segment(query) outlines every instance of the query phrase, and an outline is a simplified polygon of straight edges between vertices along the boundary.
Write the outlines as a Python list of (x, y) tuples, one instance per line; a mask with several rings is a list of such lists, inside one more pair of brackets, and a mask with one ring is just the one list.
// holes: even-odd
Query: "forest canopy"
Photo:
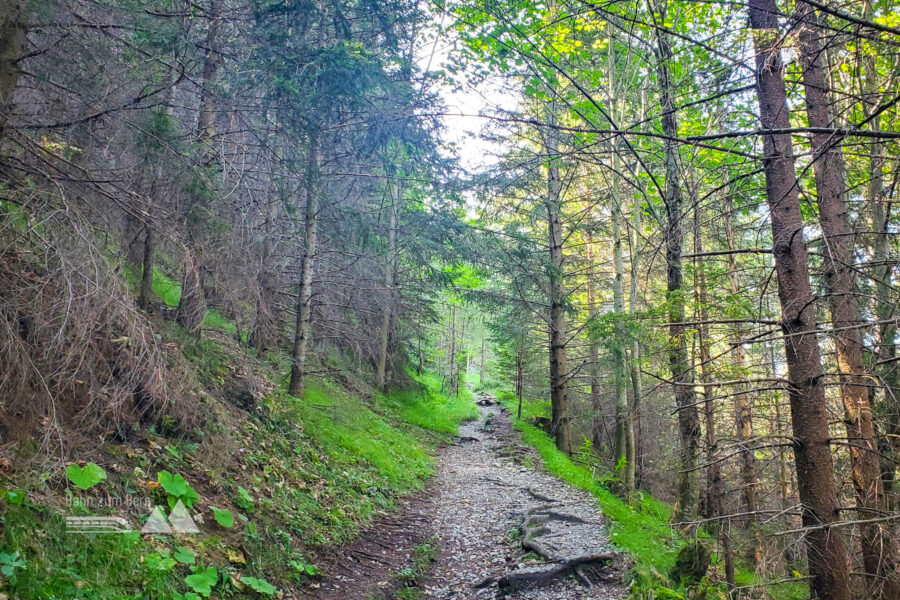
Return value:
[[(93, 443), (137, 445), (148, 433), (200, 445), (279, 398), (310, 407), (327, 381), (364, 403), (423, 388), (458, 399), (472, 387), (492, 391), (513, 410), (522, 426), (542, 428), (562, 454), (591, 468), (591, 481), (637, 510), (646, 494), (671, 505), (674, 536), (700, 539), (716, 556), (703, 592), (727, 597), (900, 598), (900, 486), (900, 367), (898, 363), (898, 162), (900, 158), (900, 14), (891, 0), (699, 1), (483, 0), (429, 3), (410, 0), (150, 0), (0, 0), (0, 465), (11, 479), (89, 459)], [(448, 422), (396, 406), (372, 414), (451, 431), (466, 411), (452, 403)], [(678, 595), (696, 584), (656, 573)], [(47, 479), (41, 493), (60, 494), (66, 483)], [(636, 584), (635, 597), (661, 597)]]

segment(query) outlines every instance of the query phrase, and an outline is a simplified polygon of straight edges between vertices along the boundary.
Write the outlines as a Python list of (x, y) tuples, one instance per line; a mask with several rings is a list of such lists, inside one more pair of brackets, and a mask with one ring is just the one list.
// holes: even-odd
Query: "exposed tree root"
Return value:
[(543, 495), (536, 492), (530, 488), (526, 488), (525, 490), (527, 494), (536, 500), (543, 502), (554, 502), (554, 499)]
[(547, 561), (546, 565), (533, 565), (528, 568), (509, 573), (498, 578), (492, 577), (484, 580), (473, 587), (482, 588), (497, 584), (502, 593), (512, 592), (528, 588), (545, 586), (560, 578), (573, 574), (584, 586), (593, 587), (593, 581), (609, 581), (610, 575), (598, 567), (605, 567), (615, 559), (616, 555), (609, 552), (588, 554), (573, 556), (564, 556), (559, 549), (549, 541), (549, 537), (558, 537), (563, 534), (550, 535), (551, 529), (548, 525), (552, 520), (583, 525), (591, 523), (579, 516), (553, 510), (559, 508), (560, 504), (552, 499), (527, 489), (530, 496), (547, 503), (527, 509), (522, 518), (521, 530), (523, 535), (521, 545), (524, 550), (532, 552)]
[[(500, 589), (504, 591), (515, 591), (533, 587), (539, 587), (550, 584), (555, 580), (577, 570), (580, 566), (589, 565), (606, 565), (616, 557), (611, 553), (602, 553), (575, 557), (558, 563), (548, 569), (537, 571), (526, 571), (511, 573), (500, 578), (497, 582)], [(588, 579), (582, 575), (583, 579)]]

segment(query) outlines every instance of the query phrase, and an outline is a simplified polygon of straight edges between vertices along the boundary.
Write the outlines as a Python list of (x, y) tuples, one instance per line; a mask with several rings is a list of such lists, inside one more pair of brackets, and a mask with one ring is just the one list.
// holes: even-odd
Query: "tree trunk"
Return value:
[(423, 364), (424, 360), (422, 348), (421, 343), (421, 337), (419, 337), (417, 347), (418, 345), (417, 375), (421, 377), (423, 370)]
[(450, 337), (449, 368), (450, 394), (454, 395), (458, 394), (458, 386), (457, 377), (458, 375), (456, 363), (456, 307), (451, 305), (450, 322), (451, 320)]
[[(758, 480), (755, 452), (751, 444), (753, 436), (753, 424), (750, 397), (746, 390), (747, 385), (740, 383), (734, 396), (734, 408), (737, 442), (740, 448), (740, 467), (743, 498), (746, 512), (750, 514), (747, 521), (755, 521), (754, 513), (758, 510), (757, 494)], [(741, 297), (739, 274), (735, 251), (737, 247), (734, 229), (734, 211), (732, 193), (728, 191), (725, 198), (725, 223), (726, 239), (728, 244), (729, 290), (732, 297), (736, 299)], [(746, 353), (743, 345), (744, 331), (740, 324), (734, 326), (732, 354), (738, 377), (743, 377), (746, 365)]]
[[(632, 405), (631, 409), (633, 453), (634, 459), (631, 466), (635, 474), (635, 487), (639, 487), (641, 475), (643, 455), (643, 434), (641, 408), (643, 394), (640, 369), (641, 355), (639, 338), (635, 335), (632, 343), (629, 364), (632, 393)], [(642, 209), (640, 197), (635, 195), (632, 208), (632, 227), (628, 234), (630, 262), (629, 312), (634, 315), (640, 311), (640, 300), (638, 294), (638, 277), (639, 257), (638, 253), (639, 233), (642, 227)], [(641, 105), (640, 122), (646, 120), (647, 92), (646, 86), (641, 87)]]
[(524, 383), (523, 376), (523, 349), (524, 337), (523, 335), (518, 346), (516, 356), (516, 394), (518, 403), (517, 414), (518, 419), (522, 419), (522, 408)]
[(25, 20), (26, 0), (0, 0), (0, 143), (2, 143), (4, 136), (8, 119), (14, 107), (13, 98), (21, 71), (18, 60), (25, 54), (25, 45), (27, 41), (27, 26)]
[[(667, 300), (669, 324), (668, 359), (673, 382), (681, 442), (679, 483), (677, 499), (676, 519), (689, 519), (695, 514), (698, 497), (698, 463), (701, 433), (692, 370), (688, 355), (685, 331), (685, 308), (682, 265), (683, 226), (681, 177), (676, 142), (667, 139), (665, 146), (666, 187), (664, 200), (666, 212), (665, 232), (667, 276)], [(675, 137), (679, 136), (675, 108), (674, 89), (669, 68), (672, 53), (667, 33), (657, 28), (657, 74), (662, 114), (662, 130), (665, 135)], [(665, 4), (656, 6), (659, 20), (664, 21), (666, 16)]]
[(141, 276), (140, 288), (137, 302), (139, 307), (144, 310), (150, 310), (153, 295), (152, 286), (154, 263), (154, 252), (153, 229), (151, 225), (151, 221), (148, 214), (148, 222), (145, 226), (143, 245), (143, 252)]
[(483, 386), (484, 385), (485, 365), (486, 340), (484, 330), (483, 331), (484, 323), (482, 319), (482, 333), (481, 348), (479, 368), (479, 384)]
[[(615, 181), (609, 187), (611, 203), (614, 278), (613, 283), (613, 307), (615, 319), (612, 349), (614, 366), (615, 407), (614, 457), (617, 470), (621, 464), (623, 471), (621, 475), (626, 493), (630, 493), (634, 486), (633, 453), (633, 439), (627, 399), (628, 373), (626, 358), (624, 279), (623, 252), (623, 236), (622, 232), (624, 219)], [(613, 122), (617, 122), (617, 105), (618, 91), (616, 81), (616, 58), (613, 23), (607, 22), (608, 50), (607, 73), (610, 101), (609, 113)], [(611, 140), (611, 160), (613, 172), (618, 172), (617, 137)]]
[[(548, 240), (550, 259), (549, 274), (550, 298), (549, 350), (551, 397), (551, 433), (555, 436), (557, 448), (566, 453), (572, 452), (571, 429), (567, 390), (567, 355), (566, 346), (567, 328), (564, 305), (565, 287), (563, 276), (564, 259), (563, 252), (563, 236), (560, 216), (561, 206), (561, 182), (559, 168), (558, 142), (556, 138), (556, 131), (551, 128), (547, 133), (547, 195), (545, 204), (547, 212)], [(551, 104), (548, 108), (548, 123), (552, 126), (556, 124), (555, 106)]]
[[(722, 478), (720, 452), (716, 430), (716, 418), (713, 391), (708, 385), (712, 378), (710, 372), (709, 326), (704, 323), (708, 320), (708, 298), (703, 261), (699, 256), (695, 261), (695, 294), (700, 324), (697, 331), (700, 363), (701, 383), (706, 431), (707, 455), (707, 518), (717, 519), (724, 514), (725, 484)], [(722, 547), (726, 570), (726, 580), (729, 585), (735, 586), (734, 558), (732, 554), (730, 540), (730, 518), (724, 522), (717, 520), (713, 521), (712, 529), (716, 532)], [(701, 224), (699, 205), (694, 203), (694, 253), (698, 255), (703, 252)]]
[[(860, 328), (866, 321), (858, 304), (859, 291), (854, 266), (854, 236), (849, 222), (846, 198), (846, 170), (841, 147), (830, 134), (812, 134), (811, 145), (820, 221), (825, 241), (825, 281), (829, 294), (845, 425), (850, 446), (851, 468), (857, 508), (857, 518), (864, 521), (880, 516), (887, 507), (884, 499), (878, 451)], [(817, 21), (817, 15), (811, 6), (803, 2), (797, 7), (800, 26), (798, 38), (809, 126), (816, 128), (827, 128), (835, 125), (829, 105), (830, 93), (824, 65), (823, 32)], [(900, 598), (900, 581), (897, 577), (895, 550), (889, 535), (879, 524), (861, 523), (859, 527), (864, 566), (872, 586), (870, 593), (876, 598)]]
[[(895, 479), (900, 451), (900, 370), (896, 366), (897, 349), (894, 341), (897, 333), (891, 284), (895, 265), (890, 256), (889, 245), (890, 233), (888, 228), (890, 216), (885, 209), (887, 199), (885, 195), (883, 168), (885, 160), (883, 141), (875, 137), (869, 141), (869, 152), (867, 202), (871, 215), (873, 237), (872, 260), (875, 267), (875, 315), (879, 323), (878, 334), (878, 358), (884, 363), (878, 377), (883, 388), (883, 399), (877, 410), (885, 427), (879, 433), (879, 450), (882, 456), (881, 465), (884, 492), (888, 509), (896, 512), (900, 507), (894, 496)], [(872, 115), (882, 98), (878, 88), (878, 73), (875, 54), (866, 52), (863, 56), (863, 110), (866, 117), (870, 118), (869, 127), (872, 132), (881, 132), (881, 115)], [(865, 19), (872, 20), (873, 15), (872, 2), (867, 0), (863, 5)]]
[[(221, 24), (221, 0), (210, 0), (209, 15), (210, 21), (204, 46), (206, 53), (203, 65), (202, 74), (200, 104), (197, 132), (197, 136), (201, 144), (208, 145), (215, 134), (216, 105), (214, 87), (221, 61), (221, 54), (219, 50), (218, 37)], [(204, 148), (200, 150), (204, 154), (210, 153), (208, 148)]]
[(200, 268), (193, 254), (189, 249), (185, 248), (184, 263), (184, 275), (182, 281), (181, 296), (175, 312), (175, 321), (193, 335), (199, 335), (201, 330), (207, 307), (200, 282)]
[(305, 246), (302, 257), (297, 306), (297, 313), (292, 358), (292, 368), (288, 392), (297, 397), (302, 397), (308, 341), (311, 331), (311, 311), (312, 286), (316, 252), (319, 217), (320, 173), (320, 158), (319, 135), (317, 131), (311, 131), (309, 138), (308, 160), (306, 177)]
[[(604, 427), (600, 394), (601, 384), (599, 358), (599, 346), (596, 336), (589, 331), (588, 348), (589, 377), (590, 381), (589, 403), (593, 412), (592, 431), (592, 446), (598, 453), (603, 446), (603, 431)], [(587, 269), (587, 311), (590, 319), (595, 319), (597, 315), (594, 262), (594, 245), (592, 232), (588, 229), (585, 233), (585, 258), (588, 264)]]
[[(808, 271), (808, 253), (804, 237), (791, 137), (788, 133), (763, 135), (764, 168), (773, 240), (773, 245), (787, 361), (795, 458), (803, 524), (809, 529), (806, 535), (812, 596), (821, 600), (850, 600), (846, 543), (841, 531), (830, 527), (839, 517), (820, 354), (817, 339), (815, 313)], [(781, 51), (778, 11), (774, 0), (750, 0), (749, 11), (756, 56), (756, 77), (761, 123), (763, 130), (790, 128)]]
[(277, 344), (278, 320), (275, 313), (277, 304), (274, 299), (278, 290), (278, 286), (273, 267), (273, 259), (275, 240), (275, 224), (277, 217), (277, 206), (284, 203), (287, 199), (282, 186), (278, 203), (270, 202), (266, 209), (266, 215), (263, 230), (265, 234), (262, 241), (261, 257), (259, 263), (257, 299), (253, 325), (249, 337), (249, 345), (262, 353), (272, 348)]
[(379, 344), (375, 376), (375, 388), (379, 390), (385, 389), (387, 382), (385, 376), (388, 357), (388, 351), (394, 299), (394, 272), (396, 245), (397, 212), (402, 196), (402, 185), (399, 179), (396, 183), (390, 184), (391, 204), (389, 208), (387, 251), (384, 282), (387, 299), (385, 305), (379, 330)]

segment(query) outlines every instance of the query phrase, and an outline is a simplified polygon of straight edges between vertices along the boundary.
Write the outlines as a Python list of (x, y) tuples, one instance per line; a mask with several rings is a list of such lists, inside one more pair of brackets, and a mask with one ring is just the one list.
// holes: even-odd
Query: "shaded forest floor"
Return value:
[(399, 512), (376, 522), (353, 543), (323, 563), (330, 576), (307, 591), (309, 598), (336, 600), (340, 598), (434, 598), (447, 599), (490, 598), (607, 600), (624, 596), (621, 580), (622, 559), (612, 552), (604, 520), (592, 495), (566, 484), (543, 470), (538, 453), (521, 443), (521, 435), (511, 427), (508, 413), (488, 397), (481, 398), (480, 417), (462, 426), (457, 441), (441, 449), (438, 473), (427, 490), (406, 502)]

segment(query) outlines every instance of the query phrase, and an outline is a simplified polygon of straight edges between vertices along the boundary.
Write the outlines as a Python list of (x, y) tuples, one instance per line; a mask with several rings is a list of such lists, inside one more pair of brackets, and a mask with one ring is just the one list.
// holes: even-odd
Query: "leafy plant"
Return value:
[(219, 575), (215, 567), (210, 566), (203, 569), (197, 567), (195, 573), (186, 577), (185, 582), (193, 591), (204, 597), (209, 597), (214, 586), (218, 583)]
[(25, 492), (18, 490), (14, 490), (8, 489), (4, 490), (4, 494), (8, 502), (13, 505), (20, 505), (23, 503), (26, 496)]
[(300, 574), (311, 576), (317, 575), (319, 571), (318, 567), (315, 565), (306, 561), (301, 555), (295, 560), (291, 560), (290, 565)]
[(235, 504), (246, 511), (252, 513), (255, 509), (255, 503), (253, 498), (249, 492), (244, 488), (238, 485), (237, 492), (237, 496), (234, 500)]
[(176, 564), (176, 560), (170, 556), (168, 550), (160, 550), (146, 556), (144, 562), (145, 566), (148, 570), (155, 571), (167, 572), (173, 569)]
[(170, 508), (173, 508), (179, 500), (183, 503), (186, 508), (191, 508), (195, 502), (201, 499), (199, 495), (188, 483), (182, 475), (178, 474), (173, 474), (165, 470), (161, 470), (157, 476), (157, 480), (161, 487), (167, 492), (168, 496), (167, 500)]
[(13, 584), (15, 584), (17, 570), (25, 568), (27, 563), (21, 558), (18, 550), (11, 553), (0, 552), (0, 572)]
[(271, 596), (278, 592), (277, 588), (264, 579), (252, 577), (244, 576), (240, 578), (241, 582), (249, 586), (258, 593)]
[(107, 478), (107, 474), (103, 468), (93, 462), (89, 462), (83, 467), (73, 464), (69, 465), (66, 472), (68, 480), (81, 490), (87, 490), (96, 485)]
[(224, 509), (220, 509), (214, 506), (209, 506), (213, 512), (215, 521), (221, 526), (225, 528), (231, 528), (234, 524), (234, 515), (228, 510)]
[(179, 562), (179, 563), (187, 565), (194, 564), (195, 560), (195, 554), (189, 549), (183, 546), (178, 546), (173, 554), (173, 558)]

